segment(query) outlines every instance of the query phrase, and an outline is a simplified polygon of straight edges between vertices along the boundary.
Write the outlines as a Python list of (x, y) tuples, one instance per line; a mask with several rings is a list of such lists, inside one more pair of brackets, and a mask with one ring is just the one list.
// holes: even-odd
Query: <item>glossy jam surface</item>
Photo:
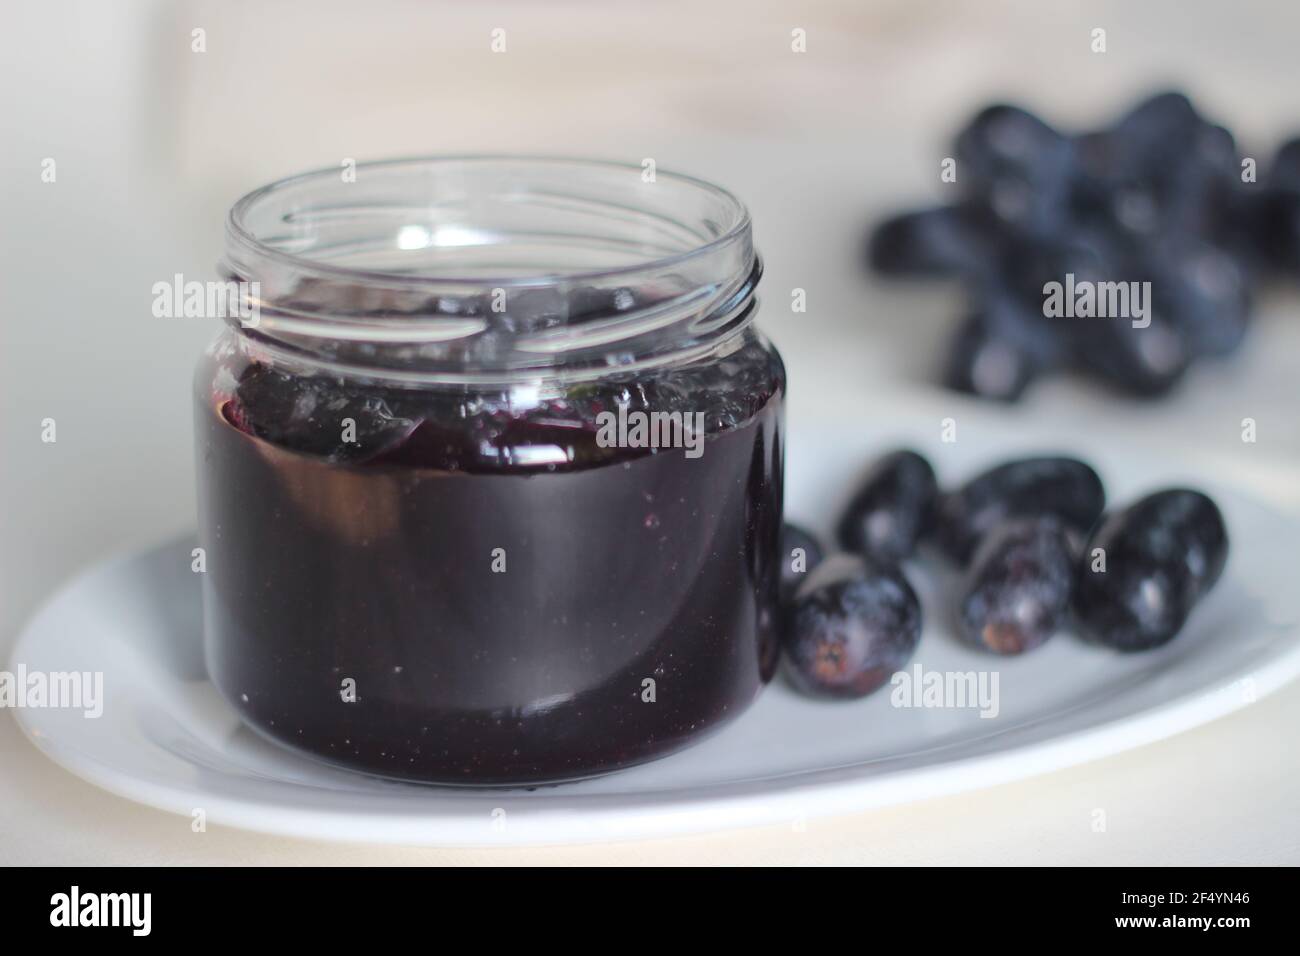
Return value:
[[(356, 770), (428, 782), (491, 785), (549, 783), (616, 770), (676, 749), (740, 713), (773, 671), (781, 501), (783, 368), (771, 347), (748, 331), (729, 353), (677, 368), (548, 393), (359, 384), (273, 365), (228, 336), (201, 366), (197, 379), (197, 424), (208, 668), (217, 686), (250, 725), (279, 742)], [(702, 412), (705, 432), (697, 457), (682, 448), (605, 447), (598, 440), (598, 416), (623, 404), (628, 410)]]

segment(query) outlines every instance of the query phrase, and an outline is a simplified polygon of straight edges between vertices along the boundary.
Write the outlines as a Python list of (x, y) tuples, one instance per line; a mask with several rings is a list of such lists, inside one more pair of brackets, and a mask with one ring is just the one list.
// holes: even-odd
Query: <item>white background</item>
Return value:
[[(591, 155), (688, 171), (727, 185), (750, 204), (767, 267), (760, 321), (784, 352), (792, 381), (791, 429), (834, 402), (860, 409), (865, 428), (888, 421), (892, 410), (1039, 424), (1145, 442), (1295, 511), (1300, 505), (1300, 298), (1287, 289), (1267, 297), (1247, 347), (1231, 364), (1196, 370), (1174, 401), (1139, 405), (1070, 380), (1042, 384), (1027, 404), (1004, 412), (935, 390), (927, 381), (937, 346), (960, 305), (951, 291), (886, 285), (863, 275), (858, 260), (864, 225), (889, 208), (944, 198), (937, 173), (952, 128), (990, 98), (1019, 100), (1065, 124), (1101, 122), (1143, 92), (1173, 83), (1187, 88), (1211, 117), (1230, 124), (1261, 163), (1278, 140), (1300, 129), (1294, 48), (1300, 9), (1285, 3), (970, 3), (911, 0), (652, 4), (341, 2), (83, 2), (5, 3), (0, 73), (0, 661), (30, 612), (76, 569), (193, 527), (189, 374), (213, 329), (200, 321), (151, 318), (151, 284), (179, 272), (205, 278), (219, 254), (223, 212), (240, 193), (282, 175), (342, 161), (413, 153), (507, 151)], [(1216, 724), (1125, 755), (1017, 785), (807, 826), (630, 845), (515, 851), (398, 850), (292, 842), (219, 828), (193, 835), (188, 821), (105, 795), (56, 768), (25, 742), (8, 714), (0, 715), (0, 863), (653, 862), (1072, 862), (1083, 863), (1300, 862), (1299, 686)], [(808, 313), (789, 312), (792, 288), (807, 289)], [(57, 419), (58, 443), (40, 443), (40, 421)], [(1258, 443), (1240, 442), (1240, 420), (1257, 419)], [(1091, 28), (1107, 29), (1107, 53), (1089, 51)], [(506, 29), (508, 53), (490, 53), (490, 30)], [(791, 53), (790, 31), (807, 30), (808, 53)], [(40, 182), (41, 161), (57, 160), (57, 183)], [(193, 28), (206, 29), (207, 53), (190, 52)], [(1108, 832), (1092, 832), (1095, 808), (1106, 810)]]

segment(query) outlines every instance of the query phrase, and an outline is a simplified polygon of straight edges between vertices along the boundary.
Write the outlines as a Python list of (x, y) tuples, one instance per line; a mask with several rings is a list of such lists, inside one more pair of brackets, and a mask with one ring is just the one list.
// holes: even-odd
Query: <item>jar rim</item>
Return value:
[[(655, 177), (717, 199), (729, 209), (732, 218), (718, 235), (682, 251), (663, 256), (652, 256), (626, 265), (600, 269), (566, 271), (534, 276), (487, 276), (425, 275), (335, 265), (278, 249), (256, 235), (247, 220), (260, 203), (278, 197), (294, 187), (330, 180), (340, 175), (340, 167), (321, 167), (279, 179), (244, 194), (231, 207), (226, 218), (227, 253), (234, 247), (254, 256), (270, 260), (303, 275), (317, 275), (341, 281), (362, 282), (422, 289), (434, 293), (441, 289), (490, 286), (511, 288), (544, 286), (559, 283), (603, 282), (650, 271), (666, 269), (695, 258), (701, 258), (748, 237), (753, 225), (747, 206), (731, 192), (705, 179), (656, 167)], [(641, 175), (644, 166), (612, 160), (541, 154), (478, 153), (474, 154), (422, 155), (355, 162), (356, 173), (461, 164), (516, 164), (524, 167), (550, 165)]]
[(658, 169), (646, 179), (644, 166), (602, 160), (483, 154), (405, 158), (357, 163), (355, 181), (328, 167), (264, 185), (236, 202), (227, 217), (227, 243), (220, 271), (238, 287), (257, 323), (244, 331), (252, 338), (337, 365), (363, 363), (385, 373), (466, 379), (481, 376), (551, 374), (598, 375), (615, 365), (628, 369), (660, 364), (709, 349), (743, 329), (752, 317), (754, 292), (763, 267), (753, 246), (750, 213), (734, 194), (702, 179)]

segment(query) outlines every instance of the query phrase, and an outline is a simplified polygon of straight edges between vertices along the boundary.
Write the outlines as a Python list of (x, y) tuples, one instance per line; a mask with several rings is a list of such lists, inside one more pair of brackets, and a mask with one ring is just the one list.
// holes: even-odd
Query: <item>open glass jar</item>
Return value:
[(195, 380), (201, 544), (206, 548), (205, 643), (209, 675), (250, 726), (281, 743), (342, 766), (395, 778), (469, 785), (538, 784), (601, 774), (673, 751), (742, 712), (773, 672), (782, 494), (784, 369), (778, 355), (751, 325), (760, 269), (745, 208), (728, 192), (691, 178), (608, 163), (488, 157), (381, 162), (296, 176), (247, 195), (229, 213), (224, 274), (252, 289), (257, 322), (230, 321), (202, 359)]

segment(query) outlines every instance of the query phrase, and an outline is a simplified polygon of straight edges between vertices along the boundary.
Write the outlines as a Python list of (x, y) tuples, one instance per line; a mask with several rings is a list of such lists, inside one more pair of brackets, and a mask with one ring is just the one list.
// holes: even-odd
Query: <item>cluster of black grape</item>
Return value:
[(782, 539), (783, 645), (788, 674), (799, 689), (822, 696), (859, 697), (878, 689), (908, 662), (920, 640), (922, 608), (901, 567), (923, 539), (965, 572), (953, 617), (961, 640), (997, 654), (1020, 654), (1040, 646), (1070, 620), (1091, 642), (1125, 651), (1147, 650), (1168, 642), (1180, 631), (1197, 602), (1218, 580), (1226, 562), (1229, 537), (1216, 503), (1198, 490), (1175, 488), (1154, 492), (1123, 509), (1104, 514), (1106, 496), (1100, 477), (1087, 463), (1070, 457), (1039, 457), (1011, 460), (981, 473), (956, 489), (942, 493), (930, 463), (915, 451), (901, 450), (880, 458), (845, 511), (836, 530), (839, 546), (853, 558), (824, 561), (820, 543), (805, 530), (786, 524)]
[[(1105, 130), (1067, 136), (1023, 109), (1001, 104), (982, 110), (956, 137), (953, 168), (958, 199), (949, 205), (902, 214), (880, 224), (870, 236), (869, 257), (873, 268), (887, 275), (956, 276), (968, 283), (972, 307), (952, 338), (942, 373), (947, 387), (1008, 402), (1017, 399), (1033, 379), (1057, 369), (1080, 369), (1141, 397), (1168, 393), (1197, 358), (1224, 356), (1236, 350), (1245, 334), (1255, 286), (1269, 268), (1300, 270), (1300, 140), (1287, 144), (1278, 154), (1267, 181), (1256, 181), (1254, 162), (1241, 157), (1231, 132), (1204, 119), (1183, 94), (1171, 92), (1148, 98)], [(1120, 283), (1135, 291), (1149, 290), (1150, 301), (1130, 300), (1125, 315), (1105, 317), (1064, 316), (1045, 306), (1049, 283), (1065, 285), (1067, 274), (1088, 285)]]

